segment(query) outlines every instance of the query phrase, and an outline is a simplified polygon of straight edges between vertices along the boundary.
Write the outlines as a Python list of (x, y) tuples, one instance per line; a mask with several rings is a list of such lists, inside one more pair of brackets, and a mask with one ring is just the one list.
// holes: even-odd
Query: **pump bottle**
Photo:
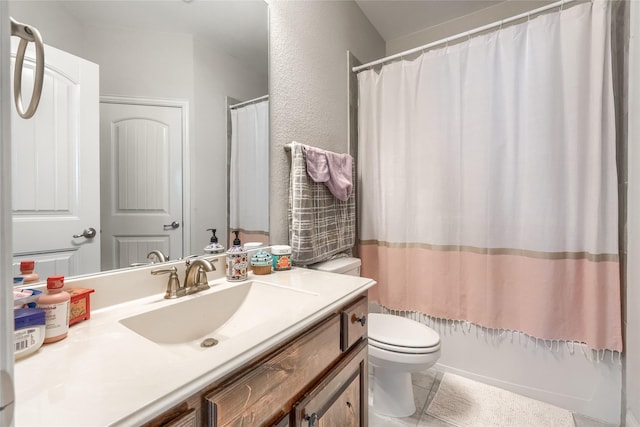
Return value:
[(218, 239), (216, 235), (216, 229), (207, 229), (207, 231), (211, 231), (212, 235), (210, 239), (210, 243), (206, 246), (205, 245), (204, 251), (205, 253), (214, 254), (220, 254), (224, 252), (224, 248), (218, 241)]
[(248, 270), (249, 264), (247, 251), (241, 246), (241, 242), (238, 236), (239, 231), (233, 231), (235, 238), (232, 247), (227, 252), (227, 281), (245, 281), (248, 277)]

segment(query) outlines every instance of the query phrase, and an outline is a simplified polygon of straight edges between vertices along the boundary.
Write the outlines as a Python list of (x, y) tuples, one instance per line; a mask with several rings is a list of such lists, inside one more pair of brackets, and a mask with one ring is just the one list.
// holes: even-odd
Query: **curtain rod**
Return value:
[(352, 68), (353, 72), (357, 73), (373, 67), (377, 65), (420, 52), (439, 45), (448, 43), (453, 40), (473, 35), (496, 27), (500, 27), (505, 24), (524, 18), (558, 7), (562, 7), (566, 4), (574, 2), (577, 0), (562, 0), (541, 7), (533, 10), (498, 21), (464, 32), (408, 50), (374, 61), (358, 66)]
[(229, 106), (230, 109), (236, 109), (253, 103), (257, 103), (261, 101), (269, 99), (269, 95), (265, 95), (260, 97), (246, 101), (236, 104)]

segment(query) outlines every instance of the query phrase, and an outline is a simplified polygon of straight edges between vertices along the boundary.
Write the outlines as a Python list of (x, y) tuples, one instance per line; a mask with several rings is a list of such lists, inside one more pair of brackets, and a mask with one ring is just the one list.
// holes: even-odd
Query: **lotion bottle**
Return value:
[(211, 231), (212, 233), (209, 244), (204, 248), (204, 252), (207, 253), (214, 254), (218, 253), (220, 254), (224, 252), (224, 248), (218, 241), (218, 239), (216, 235), (216, 229), (207, 229), (207, 231)]
[(232, 246), (227, 252), (227, 281), (243, 281), (248, 279), (248, 270), (249, 264), (247, 251), (241, 246), (241, 242), (238, 236), (239, 231), (233, 231), (235, 238)]
[(37, 307), (45, 311), (45, 334), (44, 343), (52, 343), (63, 339), (68, 335), (69, 321), (70, 294), (63, 290), (64, 284), (64, 276), (50, 276), (47, 280), (47, 292), (39, 297)]
[(20, 261), (20, 268), (21, 274), (18, 276), (24, 278), (23, 284), (29, 284), (39, 282), (40, 278), (38, 274), (33, 272), (35, 267), (35, 261), (31, 260)]

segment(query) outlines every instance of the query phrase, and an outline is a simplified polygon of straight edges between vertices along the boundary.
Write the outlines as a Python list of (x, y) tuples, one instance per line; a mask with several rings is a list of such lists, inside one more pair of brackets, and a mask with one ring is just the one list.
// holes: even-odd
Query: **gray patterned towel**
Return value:
[[(333, 196), (326, 186), (322, 183), (316, 183), (307, 175), (306, 164), (302, 144), (293, 142), (291, 146), (291, 167), (288, 216), (289, 224), (289, 239), (292, 249), (292, 261), (297, 265), (308, 265), (329, 259), (334, 255), (351, 249), (355, 243), (356, 228), (355, 187), (347, 201), (341, 201)], [(355, 165), (353, 161), (352, 170)]]

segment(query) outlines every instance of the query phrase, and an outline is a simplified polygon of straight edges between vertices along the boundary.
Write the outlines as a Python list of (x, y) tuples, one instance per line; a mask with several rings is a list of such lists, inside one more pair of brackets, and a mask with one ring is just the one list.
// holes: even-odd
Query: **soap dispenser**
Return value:
[(210, 239), (210, 243), (204, 248), (204, 252), (210, 254), (219, 254), (224, 252), (224, 248), (218, 241), (218, 239), (216, 235), (216, 229), (207, 229), (207, 231), (211, 231), (212, 235)]
[(227, 252), (227, 281), (245, 281), (248, 277), (248, 252), (241, 246), (241, 242), (238, 236), (239, 232), (236, 230), (232, 232), (236, 235), (232, 246)]

